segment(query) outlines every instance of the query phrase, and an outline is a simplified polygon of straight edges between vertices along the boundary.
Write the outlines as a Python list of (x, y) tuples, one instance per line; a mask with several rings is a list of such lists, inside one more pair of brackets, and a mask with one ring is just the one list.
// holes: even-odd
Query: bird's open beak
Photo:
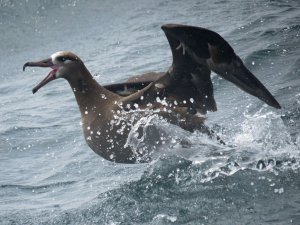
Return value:
[(25, 71), (25, 68), (28, 67), (48, 67), (52, 68), (52, 69), (48, 75), (36, 86), (32, 89), (33, 94), (35, 93), (42, 87), (51, 81), (55, 79), (56, 79), (56, 73), (58, 69), (58, 66), (54, 65), (51, 58), (49, 58), (44, 60), (36, 62), (29, 62), (25, 63), (23, 67), (23, 71)]

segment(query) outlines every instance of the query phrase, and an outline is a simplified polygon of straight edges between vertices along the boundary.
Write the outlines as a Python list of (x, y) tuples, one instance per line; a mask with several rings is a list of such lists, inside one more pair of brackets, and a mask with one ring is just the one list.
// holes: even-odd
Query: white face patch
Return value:
[[(58, 58), (61, 57), (64, 57), (69, 58), (71, 54), (73, 58), (75, 56), (71, 53), (66, 51), (59, 51), (51, 55), (52, 63), (56, 65), (60, 63), (62, 63), (56, 59)], [(63, 62), (65, 64), (71, 63), (72, 61), (68, 59)], [(76, 55), (75, 58), (77, 58)]]
[(59, 51), (51, 55), (52, 63), (56, 65), (57, 64), (58, 64), (57, 58), (63, 56), (64, 56), (68, 53), (64, 51)]
[[(63, 65), (66, 65), (72, 63), (73, 61), (67, 58), (70, 58), (70, 56), (77, 58), (75, 55), (69, 52), (65, 51), (58, 51), (50, 56), (55, 68), (57, 68), (56, 74), (56, 78), (57, 78), (61, 77), (63, 73), (64, 67)], [(59, 58), (63, 58), (64, 57), (67, 59), (62, 62)]]

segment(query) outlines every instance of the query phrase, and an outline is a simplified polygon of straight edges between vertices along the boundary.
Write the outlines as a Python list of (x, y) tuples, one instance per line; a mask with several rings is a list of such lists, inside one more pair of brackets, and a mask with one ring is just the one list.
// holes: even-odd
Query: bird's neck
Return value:
[(115, 94), (103, 87), (97, 82), (86, 68), (87, 67), (83, 66), (80, 71), (69, 79), (67, 79), (73, 91), (80, 110), (82, 119), (83, 125), (89, 126), (89, 125), (96, 117), (100, 115), (107, 110), (107, 107), (111, 107), (111, 104), (119, 100), (120, 96)]

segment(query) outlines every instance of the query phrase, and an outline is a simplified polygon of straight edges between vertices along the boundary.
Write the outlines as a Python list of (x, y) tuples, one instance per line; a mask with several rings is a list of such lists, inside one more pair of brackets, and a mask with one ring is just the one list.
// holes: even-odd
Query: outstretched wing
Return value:
[[(208, 111), (216, 111), (217, 108), (213, 93), (213, 87), (210, 74), (211, 74), (211, 70), (206, 60), (210, 57), (208, 46), (209, 35), (207, 34), (208, 30), (203, 29), (204, 34), (202, 38), (200, 34), (201, 39), (196, 40), (188, 46), (178, 38), (166, 32), (171, 25), (166, 25), (162, 27), (165, 32), (167, 38), (173, 55), (173, 63), (166, 73), (151, 77), (144, 75), (138, 76), (129, 82), (122, 83), (114, 86), (126, 91), (119, 93), (124, 94), (131, 94), (135, 91), (138, 86), (149, 84), (153, 81), (152, 87), (147, 89), (144, 93), (144, 103), (152, 102), (156, 100), (157, 97), (166, 98), (169, 102), (173, 102), (177, 107), (185, 107), (192, 115), (198, 111), (204, 114)], [(126, 97), (126, 101), (137, 101), (136, 97), (140, 95), (136, 95)], [(131, 93), (127, 91), (129, 87), (135, 87), (131, 89)], [(197, 51), (197, 58), (195, 59), (194, 51)], [(192, 30), (188, 29), (182, 33)], [(182, 25), (172, 25), (176, 27)], [(112, 86), (107, 88), (111, 90)]]
[[(138, 101), (143, 104), (152, 103), (158, 98), (165, 99), (169, 102), (177, 107), (185, 107), (189, 113), (193, 114), (198, 111), (204, 114), (208, 111), (216, 111), (217, 108), (213, 93), (213, 87), (210, 74), (212, 70), (227, 80), (233, 83), (243, 90), (252, 95), (257, 97), (271, 106), (280, 108), (279, 104), (276, 100), (258, 79), (248, 70), (229, 44), (217, 33), (203, 28), (191, 26), (172, 24), (162, 25), (163, 32), (164, 31), (169, 42), (173, 57), (173, 63), (167, 72), (158, 76), (149, 79), (145, 82), (145, 75), (136, 78), (136, 80), (130, 82), (136, 87), (142, 84), (146, 88), (140, 89), (139, 94), (134, 94), (125, 98), (127, 102), (131, 102)], [(143, 96), (142, 101), (139, 98)]]
[[(173, 55), (173, 64), (170, 73), (174, 79), (186, 79), (189, 74), (193, 74), (192, 84), (196, 87), (200, 95), (200, 100), (204, 97), (208, 99), (199, 107), (204, 107), (204, 110), (213, 110), (214, 101), (211, 81), (207, 71), (213, 71), (227, 80), (233, 83), (246, 92), (260, 99), (269, 105), (276, 108), (282, 108), (276, 100), (263, 84), (247, 69), (240, 58), (235, 53), (231, 46), (217, 33), (207, 29), (197, 27), (173, 24), (162, 25), (162, 27), (169, 41)], [(184, 78), (176, 78), (183, 75), (184, 73)], [(201, 71), (196, 74), (195, 71)], [(210, 87), (207, 88), (208, 83)]]
[[(173, 62), (166, 75), (155, 82), (157, 87), (162, 87), (170, 94), (176, 97), (180, 105), (185, 105), (189, 108), (193, 109), (192, 111), (198, 111), (204, 114), (208, 111), (217, 111), (217, 106), (214, 98), (213, 87), (211, 79), (211, 69), (207, 62), (211, 55), (209, 51), (209, 41), (214, 40), (214, 43), (217, 44), (224, 41), (220, 36), (213, 32), (202, 28), (197, 28), (197, 32), (194, 34), (194, 27), (179, 25), (166, 25), (162, 26), (168, 40), (173, 56)], [(175, 33), (179, 31), (180, 35), (176, 36), (169, 32), (170, 29), (175, 30)], [(180, 39), (186, 35), (190, 38), (188, 39)], [(182, 30), (177, 29), (179, 28), (186, 28)], [(229, 51), (232, 50), (229, 45)]]

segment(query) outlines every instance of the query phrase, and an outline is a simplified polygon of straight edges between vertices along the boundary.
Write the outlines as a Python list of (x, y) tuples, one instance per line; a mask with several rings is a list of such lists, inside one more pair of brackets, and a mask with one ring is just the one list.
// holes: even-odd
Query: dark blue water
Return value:
[[(184, 1), (145, 0), (137, 1), (81, 1), (67, 0), (61, 1), (29, 0), (25, 1), (1, 0), (0, 5), (0, 116), (0, 224), (202, 224), (300, 224), (300, 75), (300, 2), (283, 0), (201, 1), (190, 0)], [(233, 47), (249, 68), (267, 87), (282, 105), (282, 110), (277, 110), (244, 93), (231, 84), (213, 74), (213, 80), (218, 112), (208, 114), (207, 124), (228, 144), (224, 146), (200, 133), (189, 133), (160, 120), (155, 123), (168, 137), (161, 148), (162, 156), (149, 164), (129, 165), (111, 163), (98, 156), (86, 145), (81, 131), (80, 116), (74, 97), (67, 83), (61, 80), (54, 81), (32, 96), (31, 89), (48, 73), (47, 69), (29, 69), (26, 73), (22, 73), (22, 66), (26, 61), (43, 59), (60, 50), (69, 50), (79, 55), (101, 84), (106, 84), (126, 79), (132, 75), (153, 71), (165, 71), (171, 63), (171, 53), (166, 39), (159, 26), (165, 23), (179, 23), (205, 27), (220, 33)]]

